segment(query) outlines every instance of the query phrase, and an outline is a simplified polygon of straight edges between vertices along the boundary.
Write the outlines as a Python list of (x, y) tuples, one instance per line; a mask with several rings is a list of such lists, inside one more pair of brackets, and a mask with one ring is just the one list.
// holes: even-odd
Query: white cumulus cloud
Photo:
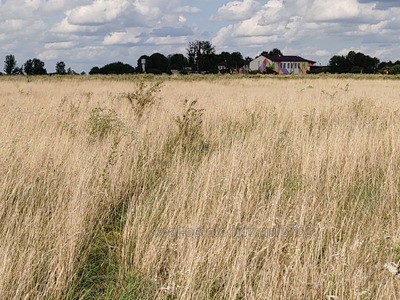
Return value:
[(86, 5), (75, 8), (71, 11), (68, 17), (68, 23), (75, 25), (97, 25), (107, 23), (112, 21), (119, 17), (128, 7), (130, 5), (128, 1), (122, 0), (97, 0), (90, 5)]
[(259, 1), (251, 0), (243, 0), (241, 1), (231, 1), (223, 5), (219, 8), (217, 12), (212, 18), (218, 20), (242, 20), (250, 17), (256, 10), (260, 5)]

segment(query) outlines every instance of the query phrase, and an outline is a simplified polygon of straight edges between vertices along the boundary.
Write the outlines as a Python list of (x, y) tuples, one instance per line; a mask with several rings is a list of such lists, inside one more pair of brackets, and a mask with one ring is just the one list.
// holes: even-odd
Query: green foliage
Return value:
[(4, 70), (7, 75), (15, 74), (16, 72), (17, 66), (16, 68), (17, 62), (14, 55), (10, 54), (5, 57), (4, 66)]
[(212, 72), (216, 68), (215, 61), (216, 56), (215, 53), (215, 47), (208, 41), (196, 41), (194, 42), (190, 42), (188, 47), (187, 52), (189, 64), (193, 70), (197, 70), (197, 72)]
[(197, 100), (189, 101), (185, 100), (186, 109), (182, 116), (175, 118), (175, 122), (178, 128), (175, 138), (172, 140), (179, 146), (180, 146), (184, 153), (199, 153), (203, 152), (208, 149), (208, 145), (205, 141), (203, 130), (203, 113), (204, 109), (196, 108)]
[(35, 59), (30, 59), (25, 62), (24, 67), (25, 74), (30, 75), (42, 75), (47, 74), (47, 70), (44, 68), (45, 64), (40, 59), (34, 58)]
[(149, 108), (157, 103), (158, 99), (158, 94), (162, 86), (162, 82), (158, 81), (152, 82), (150, 81), (140, 80), (136, 82), (136, 87), (135, 91), (125, 94), (124, 97), (127, 98), (131, 105), (136, 116), (142, 117), (145, 111)]
[(89, 72), (89, 76), (90, 75), (100, 74), (100, 68), (97, 66), (94, 67), (93, 66)]
[(123, 63), (119, 61), (117, 62), (111, 63), (104, 66), (100, 68), (98, 67), (94, 67), (90, 70), (89, 74), (91, 75), (96, 74), (131, 74), (135, 73), (135, 69), (131, 65)]
[(243, 67), (245, 61), (243, 58), (242, 54), (239, 52), (235, 52), (231, 53), (227, 52), (220, 52), (222, 53), (216, 56), (216, 61), (218, 61), (218, 63), (222, 63), (222, 62), (226, 63), (226, 67), (229, 69), (237, 69)]
[[(167, 73), (170, 63), (168, 58), (162, 54), (160, 53), (153, 53), (151, 56), (143, 55), (138, 59), (137, 64), (137, 68), (140, 73), (160, 74)], [(142, 61), (142, 59), (145, 59), (145, 70), (143, 70)]]
[(387, 74), (395, 75), (396, 74), (400, 74), (400, 62), (399, 60), (394, 63), (390, 61), (388, 62), (383, 62), (379, 64), (379, 69), (380, 73)]
[(131, 274), (121, 282), (117, 283), (113, 282), (109, 282), (109, 285), (103, 297), (101, 298), (112, 300), (116, 299), (121, 300), (131, 300), (136, 299), (151, 300), (156, 298), (157, 290), (156, 283), (143, 276), (138, 273)]
[(375, 57), (373, 58), (369, 56), (359, 52), (350, 51), (346, 56), (340, 55), (336, 55), (331, 58), (329, 62), (330, 71), (333, 73), (365, 73), (369, 74), (376, 73), (378, 68), (379, 59)]
[(268, 51), (264, 51), (259, 55), (265, 56), (270, 55), (279, 56), (283, 56), (282, 51), (277, 48), (272, 49), (271, 51), (267, 52)]
[(148, 70), (149, 73), (153, 73), (158, 74), (155, 72), (151, 72), (152, 69), (157, 70), (161, 73), (166, 73), (168, 69), (169, 63), (168, 59), (163, 54), (157, 53), (155, 53), (150, 56), (150, 61), (151, 65), (149, 65)]
[(182, 54), (174, 54), (168, 56), (169, 64), (168, 69), (171, 70), (177, 70), (182, 71), (186, 68), (184, 67), (188, 67), (188, 61), (186, 57)]
[(65, 64), (62, 60), (61, 62), (57, 62), (56, 65), (56, 73), (60, 75), (64, 75), (67, 74), (66, 69), (65, 70), (66, 66)]
[(117, 114), (115, 110), (97, 107), (92, 109), (88, 122), (88, 130), (91, 138), (95, 138), (102, 139), (111, 133), (115, 133), (119, 132), (122, 128), (122, 123)]
[(87, 257), (85, 258), (85, 262), (78, 274), (78, 283), (75, 289), (78, 294), (73, 296), (85, 299), (95, 299), (104, 298), (102, 297), (107, 291), (107, 287), (113, 283), (118, 273), (118, 263), (117, 256), (115, 252), (118, 242), (120, 238), (116, 232), (108, 232), (102, 229), (96, 232), (89, 245), (87, 250)]

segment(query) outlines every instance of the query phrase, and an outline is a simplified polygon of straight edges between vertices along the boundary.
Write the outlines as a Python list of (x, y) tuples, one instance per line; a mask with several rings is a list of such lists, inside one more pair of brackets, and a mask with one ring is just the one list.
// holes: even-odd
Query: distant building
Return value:
[(266, 73), (270, 72), (278, 74), (306, 74), (310, 69), (316, 62), (314, 61), (308, 60), (298, 56), (284, 56), (268, 55), (264, 56), (260, 55), (250, 62), (249, 68), (251, 72), (257, 71), (261, 73)]
[(223, 62), (222, 62), (218, 64), (217, 65), (218, 70), (219, 72), (229, 70), (228, 65), (226, 61), (225, 61)]

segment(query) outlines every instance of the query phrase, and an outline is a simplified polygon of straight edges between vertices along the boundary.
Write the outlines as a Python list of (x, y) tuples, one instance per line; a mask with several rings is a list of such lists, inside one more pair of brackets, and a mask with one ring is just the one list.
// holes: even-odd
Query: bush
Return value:
[(122, 123), (118, 117), (116, 112), (113, 110), (99, 107), (95, 107), (97, 108), (92, 109), (88, 122), (88, 128), (91, 138), (97, 138), (102, 139), (112, 132), (119, 132), (122, 127)]
[(158, 94), (160, 91), (163, 82), (158, 81), (154, 82), (150, 82), (141, 80), (136, 83), (136, 88), (134, 92), (131, 92), (124, 95), (130, 103), (135, 113), (139, 118), (142, 117), (146, 109), (152, 106), (157, 103), (158, 99)]

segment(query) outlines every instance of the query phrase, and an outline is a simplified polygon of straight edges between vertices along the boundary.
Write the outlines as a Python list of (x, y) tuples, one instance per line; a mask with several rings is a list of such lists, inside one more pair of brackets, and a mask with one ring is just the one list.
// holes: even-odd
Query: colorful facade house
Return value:
[(307, 74), (307, 71), (309, 71), (311, 66), (313, 66), (316, 62), (309, 60), (303, 58), (298, 56), (282, 56), (270, 55), (262, 56), (260, 55), (250, 62), (249, 68), (251, 72), (257, 71), (261, 73), (267, 73), (268, 69), (273, 72), (283, 75), (296, 74)]

